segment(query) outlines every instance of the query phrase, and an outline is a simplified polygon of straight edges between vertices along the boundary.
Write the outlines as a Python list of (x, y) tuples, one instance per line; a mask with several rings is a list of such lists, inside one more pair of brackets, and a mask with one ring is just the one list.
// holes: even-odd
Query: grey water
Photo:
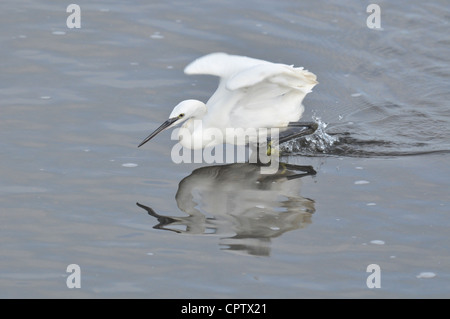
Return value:
[[(76, 1), (81, 9), (81, 28), (67, 28), (67, 2), (7, 0), (0, 5), (0, 228), (0, 298), (450, 298), (450, 250), (448, 231), (450, 224), (449, 170), (450, 150), (450, 9), (447, 1), (379, 1), (381, 28), (368, 28), (368, 2), (354, 1), (163, 1)], [(175, 141), (165, 131), (138, 150), (138, 143), (169, 116), (172, 107), (183, 99), (194, 98), (206, 101), (217, 87), (217, 79), (207, 76), (187, 76), (182, 71), (189, 62), (209, 52), (224, 52), (301, 66), (316, 74), (319, 83), (305, 99), (304, 120), (321, 122), (319, 133), (287, 145), (277, 175), (261, 175), (259, 167), (250, 163), (220, 164), (175, 164), (170, 158)], [(67, 288), (71, 264), (78, 264), (80, 288)], [(370, 288), (370, 266), (378, 264), (380, 288)]]

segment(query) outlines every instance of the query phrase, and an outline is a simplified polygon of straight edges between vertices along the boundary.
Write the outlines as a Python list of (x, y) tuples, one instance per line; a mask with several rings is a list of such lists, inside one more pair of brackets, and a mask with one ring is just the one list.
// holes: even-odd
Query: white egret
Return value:
[[(223, 53), (211, 53), (192, 62), (183, 70), (187, 74), (201, 74), (212, 75), (220, 77), (219, 87), (206, 103), (196, 100), (185, 100), (177, 105), (164, 123), (140, 143), (138, 147), (143, 145), (163, 130), (183, 123), (184, 134), (188, 133), (188, 138), (179, 136), (181, 145), (191, 149), (202, 148), (228, 142), (227, 135), (230, 129), (241, 129), (242, 134), (248, 134), (249, 128), (262, 129), (279, 128), (281, 133), (289, 128), (304, 129), (279, 139), (280, 143), (292, 138), (313, 133), (317, 128), (317, 124), (313, 122), (300, 123), (299, 121), (304, 111), (302, 101), (317, 83), (316, 75), (300, 67), (296, 67), (242, 56), (230, 55)], [(216, 133), (213, 141), (211, 135), (203, 133), (210, 128), (220, 131), (222, 138), (218, 138)], [(231, 139), (236, 145), (239, 141), (250, 142), (257, 142), (256, 137), (248, 136), (244, 139)], [(195, 120), (201, 120), (201, 125), (194, 125)], [(235, 136), (237, 131), (232, 131)]]

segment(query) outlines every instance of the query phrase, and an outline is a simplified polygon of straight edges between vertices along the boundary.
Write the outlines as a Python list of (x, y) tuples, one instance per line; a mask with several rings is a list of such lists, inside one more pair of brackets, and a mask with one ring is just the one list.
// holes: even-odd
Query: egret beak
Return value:
[(139, 144), (138, 147), (139, 147), (145, 144), (146, 143), (159, 133), (164, 130), (170, 126), (180, 118), (178, 117), (173, 117), (175, 118), (171, 118), (166, 121), (160, 126), (152, 133)]

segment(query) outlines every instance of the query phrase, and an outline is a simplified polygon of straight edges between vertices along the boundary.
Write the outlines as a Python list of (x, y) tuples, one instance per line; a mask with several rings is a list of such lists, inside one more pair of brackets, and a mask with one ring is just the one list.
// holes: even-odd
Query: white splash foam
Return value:
[(322, 121), (319, 117), (313, 116), (313, 121), (317, 123), (318, 127), (316, 131), (312, 134), (299, 139), (289, 141), (280, 146), (280, 150), (290, 153), (303, 151), (310, 152), (317, 152), (326, 153), (338, 140), (338, 138), (330, 135), (325, 132), (325, 130), (328, 124)]
[(437, 275), (435, 273), (431, 272), (421, 272), (420, 274), (416, 276), (417, 278), (422, 279), (428, 279), (433, 278)]
[(161, 34), (159, 33), (161, 32), (154, 32), (150, 37), (150, 38), (155, 39), (162, 39), (165, 37)]
[(124, 167), (130, 168), (134, 167), (137, 167), (138, 165), (139, 164), (131, 163), (125, 163), (121, 165)]

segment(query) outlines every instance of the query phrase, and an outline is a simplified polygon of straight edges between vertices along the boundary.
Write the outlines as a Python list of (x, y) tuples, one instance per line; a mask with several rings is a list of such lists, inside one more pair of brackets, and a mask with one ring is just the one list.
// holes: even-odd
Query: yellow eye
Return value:
[(185, 115), (186, 114), (182, 113), (178, 116), (180, 119), (184, 117)]

